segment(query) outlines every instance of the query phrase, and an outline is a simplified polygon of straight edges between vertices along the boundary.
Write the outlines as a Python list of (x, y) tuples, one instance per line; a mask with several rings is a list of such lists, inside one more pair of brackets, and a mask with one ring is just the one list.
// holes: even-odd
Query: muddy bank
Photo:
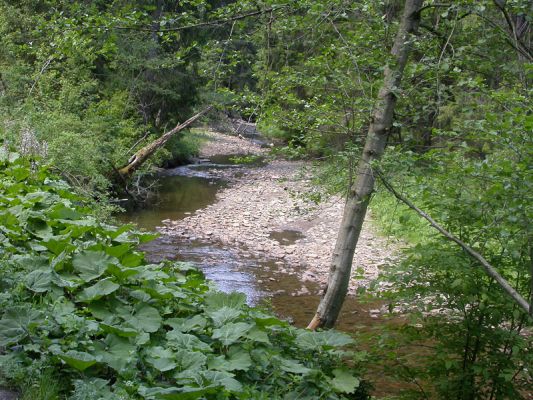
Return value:
[[(242, 257), (256, 257), (260, 259), (273, 259), (278, 266), (281, 274), (293, 274), (304, 283), (298, 294), (303, 295), (317, 292), (327, 279), (329, 265), (343, 209), (343, 200), (336, 196), (317, 204), (310, 200), (308, 194), (317, 188), (312, 187), (305, 163), (281, 160), (274, 160), (263, 166), (252, 168), (209, 168), (210, 176), (223, 178), (230, 183), (216, 194), (216, 202), (180, 220), (165, 220), (159, 230), (166, 235), (184, 240), (218, 242), (236, 249)], [(354, 292), (358, 286), (367, 284), (378, 275), (380, 269), (394, 262), (398, 256), (398, 244), (377, 234), (372, 227), (372, 221), (370, 217), (365, 223), (354, 259), (354, 274), (350, 286), (350, 293)], [(200, 157), (210, 157), (229, 154), (265, 155), (269, 150), (247, 139), (211, 132), (203, 148)]]

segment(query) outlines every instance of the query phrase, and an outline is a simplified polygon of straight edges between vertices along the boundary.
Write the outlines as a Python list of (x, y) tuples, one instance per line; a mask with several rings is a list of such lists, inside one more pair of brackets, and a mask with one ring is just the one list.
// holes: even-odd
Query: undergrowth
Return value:
[(0, 154), (0, 373), (2, 383), (22, 391), (22, 398), (91, 400), (98, 399), (367, 399), (365, 384), (358, 379), (358, 367), (348, 367), (345, 361), (351, 355), (342, 348), (354, 342), (350, 336), (335, 331), (313, 332), (295, 328), (260, 309), (247, 307), (243, 294), (225, 294), (209, 290), (203, 275), (188, 264), (167, 261), (159, 264), (148, 264), (137, 244), (153, 239), (153, 235), (132, 232), (128, 226), (117, 227), (98, 222), (66, 183), (51, 177), (45, 168), (5, 151)]

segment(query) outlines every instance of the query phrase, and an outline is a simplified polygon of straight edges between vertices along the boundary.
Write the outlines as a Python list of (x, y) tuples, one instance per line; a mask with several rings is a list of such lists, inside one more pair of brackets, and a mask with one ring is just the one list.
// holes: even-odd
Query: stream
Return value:
[[(317, 283), (304, 282), (309, 292), (301, 293), (302, 284), (296, 276), (283, 271), (286, 266), (282, 261), (269, 258), (268, 253), (260, 257), (251, 255), (243, 257), (243, 251), (238, 252), (236, 248), (213, 240), (200, 239), (193, 236), (169, 236), (162, 234), (157, 238), (141, 247), (150, 263), (167, 259), (191, 263), (201, 270), (217, 289), (226, 292), (237, 291), (245, 294), (250, 305), (265, 305), (271, 308), (280, 318), (288, 320), (298, 327), (305, 327), (313, 317), (320, 300)], [(237, 165), (232, 162), (232, 156), (224, 155), (201, 160), (197, 163), (166, 170), (160, 172), (157, 199), (143, 209), (121, 214), (116, 217), (122, 222), (135, 224), (141, 229), (152, 231), (166, 222), (181, 220), (217, 201), (217, 193), (232, 183), (220, 178), (218, 171), (230, 168), (240, 169), (233, 172), (237, 175), (249, 168), (255, 168), (265, 164), (261, 160), (245, 165)], [(398, 323), (399, 319), (388, 319), (378, 312), (385, 303), (380, 301), (364, 302), (355, 297), (347, 297), (338, 320), (337, 329), (369, 337), (379, 335), (385, 325)], [(406, 386), (384, 376), (383, 371), (379, 368), (367, 371), (375, 386), (374, 395), (387, 395), (397, 393), (400, 388)], [(271, 233), (270, 237), (283, 245), (290, 245), (303, 238), (302, 232), (287, 230)]]
[[(288, 319), (297, 326), (305, 326), (312, 318), (319, 301), (319, 296), (300, 292), (302, 284), (294, 275), (283, 272), (283, 264), (279, 260), (269, 259), (267, 254), (261, 258), (238, 255), (233, 247), (214, 241), (200, 240), (194, 237), (179, 237), (162, 235), (142, 247), (151, 263), (167, 259), (192, 263), (201, 270), (210, 281), (221, 291), (236, 291), (246, 294), (249, 305), (256, 305), (266, 302), (282, 318)], [(263, 165), (261, 160), (245, 165), (238, 165), (231, 161), (238, 155), (219, 155), (188, 165), (161, 171), (156, 200), (143, 209), (121, 214), (117, 218), (122, 222), (135, 224), (141, 229), (153, 231), (166, 220), (180, 220), (215, 202), (217, 192), (229, 184), (213, 172), (225, 168), (238, 168), (243, 170)], [(378, 302), (366, 304), (349, 297), (346, 301), (339, 321), (338, 330), (353, 331), (359, 327), (374, 327), (379, 317), (375, 311), (382, 305)], [(272, 232), (271, 237), (283, 245), (288, 245), (303, 237), (300, 232), (288, 230), (279, 232)], [(305, 282), (311, 293), (317, 293), (318, 286)]]

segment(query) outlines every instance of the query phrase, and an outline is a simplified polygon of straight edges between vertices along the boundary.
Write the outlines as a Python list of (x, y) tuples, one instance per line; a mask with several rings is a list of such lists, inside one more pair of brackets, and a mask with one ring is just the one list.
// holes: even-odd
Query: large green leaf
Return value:
[(34, 270), (27, 275), (25, 279), (25, 283), (29, 290), (38, 293), (42, 293), (47, 291), (52, 288), (52, 281), (53, 279), (51, 270)]
[(97, 283), (85, 289), (77, 296), (77, 300), (83, 302), (87, 302), (99, 299), (114, 292), (120, 288), (120, 286), (112, 281), (111, 278), (107, 278), (97, 282)]
[(177, 367), (176, 357), (173, 352), (169, 349), (158, 346), (147, 348), (145, 360), (160, 372), (164, 372), (169, 371)]
[(166, 339), (169, 341), (169, 345), (175, 348), (180, 349), (200, 350), (205, 351), (212, 351), (209, 345), (201, 340), (196, 336), (189, 334), (183, 333), (177, 330), (173, 330), (166, 333)]
[(146, 332), (151, 333), (156, 332), (161, 326), (162, 322), (162, 318), (157, 309), (152, 307), (145, 303), (141, 303), (140, 305), (136, 307), (136, 310), (134, 314), (128, 322), (133, 326), (137, 328)]
[(59, 354), (58, 353), (58, 357), (74, 368), (80, 371), (83, 371), (96, 363), (97, 361), (95, 357), (89, 353), (72, 350), (65, 353)]
[(124, 369), (136, 359), (137, 350), (137, 346), (131, 343), (128, 339), (119, 337), (110, 333), (106, 339), (104, 344), (100, 344), (95, 351), (96, 356), (112, 368), (119, 372), (123, 371)]
[(334, 389), (340, 392), (345, 393), (353, 393), (359, 386), (360, 380), (352, 375), (349, 370), (341, 369), (333, 369), (334, 378), (330, 381)]
[(239, 347), (236, 347), (229, 350), (227, 357), (223, 355), (211, 358), (208, 364), (210, 369), (223, 371), (246, 370), (250, 368), (252, 364), (251, 356), (243, 349)]
[(21, 341), (29, 335), (31, 329), (37, 326), (44, 321), (42, 313), (38, 311), (29, 309), (25, 307), (19, 306), (10, 308), (6, 311), (3, 317), (0, 321), (0, 346), (6, 346), (19, 343)]
[(192, 351), (184, 349), (180, 349), (175, 354), (178, 367), (181, 372), (185, 370), (190, 371), (198, 370), (202, 369), (205, 365), (207, 361), (207, 357), (201, 352), (197, 351)]
[(164, 321), (165, 324), (171, 327), (176, 330), (183, 332), (198, 331), (202, 331), (206, 327), (208, 322), (206, 318), (201, 315), (195, 315), (190, 318), (171, 318)]
[(229, 293), (219, 292), (213, 292), (207, 294), (205, 298), (207, 310), (216, 310), (225, 307), (237, 309), (241, 308), (245, 305), (246, 301), (246, 295), (236, 292)]
[(95, 279), (101, 276), (106, 270), (109, 265), (118, 261), (115, 258), (108, 255), (102, 251), (83, 251), (73, 256), (72, 262), (75, 269), (79, 274), (80, 278), (87, 282)]
[(311, 370), (300, 363), (296, 361), (287, 359), (281, 359), (280, 364), (280, 366), (281, 370), (292, 373), (297, 374), (306, 374), (310, 372)]
[(219, 327), (225, 324), (225, 323), (233, 321), (239, 317), (242, 313), (241, 309), (232, 308), (225, 306), (221, 308), (213, 311), (206, 312), (206, 314), (213, 320), (215, 327)]
[(303, 331), (299, 331), (296, 340), (296, 344), (303, 349), (309, 350), (313, 350), (325, 348), (339, 347), (351, 344), (355, 341), (347, 334), (331, 330), (319, 332)]
[(227, 346), (232, 344), (236, 342), (250, 330), (253, 326), (252, 324), (240, 322), (238, 323), (229, 323), (215, 330), (214, 328), (212, 337), (215, 339), (219, 339), (222, 343)]

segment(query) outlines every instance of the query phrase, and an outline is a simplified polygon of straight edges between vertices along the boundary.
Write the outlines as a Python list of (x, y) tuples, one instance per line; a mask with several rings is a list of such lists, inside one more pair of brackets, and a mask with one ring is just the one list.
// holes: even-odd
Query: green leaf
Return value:
[(241, 309), (232, 308), (225, 306), (221, 308), (214, 311), (209, 311), (205, 313), (213, 320), (215, 327), (219, 327), (238, 318), (242, 313)]
[(235, 347), (230, 350), (227, 356), (223, 356), (214, 357), (210, 359), (208, 364), (210, 369), (222, 371), (247, 370), (252, 366), (252, 361), (250, 355), (246, 351), (239, 347)]
[(112, 334), (109, 334), (105, 341), (105, 346), (99, 348), (95, 351), (95, 355), (112, 368), (119, 372), (123, 371), (132, 361), (136, 359), (137, 347), (126, 338), (122, 338)]
[(348, 370), (342, 369), (334, 369), (333, 373), (335, 377), (331, 381), (333, 388), (337, 391), (344, 393), (353, 393), (359, 386), (360, 380), (352, 375)]
[(311, 370), (300, 363), (296, 361), (287, 359), (281, 359), (280, 366), (281, 370), (292, 373), (297, 374), (306, 374), (310, 372)]
[(106, 270), (109, 265), (117, 262), (117, 260), (102, 251), (84, 251), (75, 255), (74, 256), (72, 262), (75, 269), (79, 274), (80, 278), (87, 282), (95, 279), (101, 276)]
[(183, 349), (179, 349), (175, 355), (177, 364), (180, 371), (184, 371), (185, 370), (189, 371), (193, 371), (202, 369), (205, 365), (207, 361), (207, 357), (201, 352), (197, 351), (191, 351)]
[(174, 353), (170, 350), (159, 346), (152, 347), (147, 350), (146, 361), (150, 364), (156, 369), (161, 372), (169, 371), (177, 367), (177, 365)]
[(25, 279), (25, 283), (28, 289), (34, 292), (38, 293), (42, 293), (47, 291), (52, 288), (52, 272), (48, 270), (34, 270), (27, 275)]
[(246, 295), (237, 292), (229, 293), (217, 292), (213, 292), (207, 294), (205, 298), (206, 304), (206, 310), (211, 311), (217, 310), (225, 307), (237, 309), (241, 309), (245, 305), (246, 301)]
[(107, 333), (111, 333), (122, 337), (133, 337), (138, 336), (139, 332), (133, 328), (120, 325), (110, 325), (103, 322), (102, 321), (99, 325), (102, 331)]
[(16, 344), (22, 341), (25, 337), (29, 335), (31, 329), (37, 326), (43, 322), (43, 316), (41, 312), (34, 310), (28, 309), (19, 305), (18, 307), (13, 307), (7, 310), (0, 322), (0, 346), (4, 347), (9, 345)]
[(74, 368), (80, 371), (83, 371), (89, 367), (95, 364), (97, 361), (94, 356), (89, 353), (71, 350), (62, 354), (58, 354), (58, 357)]
[(245, 336), (246, 338), (256, 342), (264, 343), (270, 345), (271, 343), (268, 335), (267, 332), (263, 331), (257, 327), (253, 327)]
[(215, 339), (219, 339), (225, 346), (227, 346), (236, 342), (250, 330), (254, 326), (247, 323), (239, 322), (241, 323), (229, 323), (217, 329), (214, 329), (212, 337)]
[(133, 326), (143, 331), (150, 333), (156, 332), (160, 328), (162, 324), (162, 318), (157, 309), (152, 307), (145, 303), (140, 303), (136, 308), (136, 310), (134, 314), (128, 322)]
[(111, 278), (107, 278), (97, 282), (97, 283), (85, 289), (77, 296), (77, 300), (83, 302), (88, 302), (99, 299), (114, 292), (120, 288), (120, 286), (112, 281)]
[(331, 330), (319, 332), (302, 331), (297, 332), (296, 344), (303, 349), (310, 350), (345, 346), (354, 342), (352, 338), (347, 334)]
[(202, 341), (196, 336), (189, 334), (183, 333), (177, 330), (173, 330), (166, 333), (166, 338), (170, 345), (178, 349), (202, 350), (203, 351), (211, 351), (210, 346), (206, 343)]
[(233, 374), (227, 372), (221, 371), (205, 371), (201, 374), (207, 381), (215, 385), (223, 387), (230, 392), (242, 392), (242, 385), (235, 379)]
[(180, 332), (201, 331), (207, 326), (207, 319), (201, 315), (195, 315), (190, 318), (172, 318), (165, 320), (165, 324)]

